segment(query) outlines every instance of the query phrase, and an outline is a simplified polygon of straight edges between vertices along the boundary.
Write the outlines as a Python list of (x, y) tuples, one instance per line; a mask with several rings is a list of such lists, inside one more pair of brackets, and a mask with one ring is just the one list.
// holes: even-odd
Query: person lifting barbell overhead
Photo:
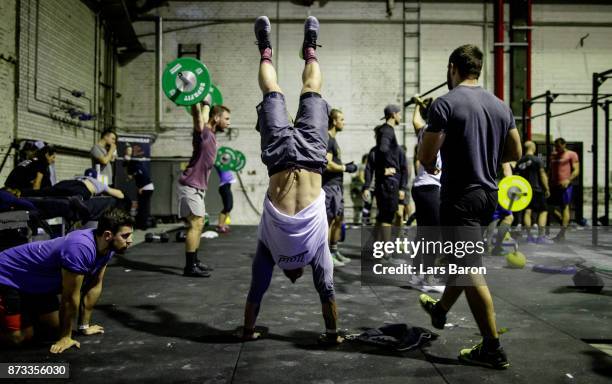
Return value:
[(311, 16), (305, 20), (302, 53), (305, 64), (302, 76), (303, 81), (298, 112), (293, 126), (289, 120), (284, 96), (278, 83), (276, 71), (272, 63), (272, 47), (270, 41), (271, 24), (267, 16), (256, 18), (254, 29), (261, 58), (258, 77), (263, 100), (257, 107), (259, 129), (261, 136), (262, 161), (267, 167), (270, 179), (258, 232), (258, 244), (252, 267), (251, 284), (246, 303), (242, 333), (243, 340), (256, 340), (260, 335), (254, 330), (262, 299), (271, 281), (274, 265), (278, 265), (293, 283), (301, 276), (306, 265), (312, 266), (314, 284), (320, 298), (326, 331), (320, 338), (320, 342), (336, 344), (344, 340), (337, 333), (337, 311), (333, 279), (333, 266), (330, 252), (327, 245), (328, 229), (325, 205), (325, 194), (322, 189), (322, 173), (325, 169), (328, 139), (328, 120), (330, 106), (321, 96), (322, 77), (316, 53), (319, 21)]
[[(210, 77), (204, 65), (196, 60), (179, 59), (169, 64), (164, 74), (164, 90), (169, 98), (180, 105), (191, 105), (191, 112), (193, 120), (193, 127), (192, 140), (193, 152), (187, 167), (182, 173), (178, 181), (179, 216), (186, 222), (187, 228), (185, 242), (185, 265), (183, 275), (190, 277), (209, 277), (212, 268), (200, 261), (198, 254), (202, 230), (204, 226), (205, 206), (204, 198), (208, 185), (209, 176), (214, 166), (217, 150), (216, 134), (230, 128), (231, 110), (223, 105), (214, 105), (211, 110), (211, 96), (208, 92), (210, 85)], [(174, 83), (176, 88), (171, 88)]]

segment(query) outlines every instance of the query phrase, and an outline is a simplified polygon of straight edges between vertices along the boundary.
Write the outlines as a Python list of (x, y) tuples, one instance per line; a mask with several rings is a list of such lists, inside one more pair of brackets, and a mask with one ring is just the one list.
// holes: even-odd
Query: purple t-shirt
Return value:
[(206, 190), (208, 185), (208, 180), (216, 158), (217, 144), (215, 134), (206, 126), (201, 133), (194, 130), (192, 142), (193, 146), (193, 151), (192, 156), (187, 167), (179, 179), (179, 183), (185, 185), (202, 190)]
[(231, 184), (236, 182), (236, 179), (235, 179), (232, 171), (223, 171), (218, 168), (219, 167), (215, 167), (219, 177), (219, 186), (222, 186), (226, 184)]
[(61, 293), (62, 285), (62, 268), (74, 273), (89, 276), (95, 276), (110, 260), (115, 252), (111, 252), (103, 257), (97, 257), (96, 244), (92, 229), (74, 231), (63, 237), (50, 240), (29, 243), (0, 252), (0, 284), (12, 287), (25, 292), (34, 294), (53, 293)]

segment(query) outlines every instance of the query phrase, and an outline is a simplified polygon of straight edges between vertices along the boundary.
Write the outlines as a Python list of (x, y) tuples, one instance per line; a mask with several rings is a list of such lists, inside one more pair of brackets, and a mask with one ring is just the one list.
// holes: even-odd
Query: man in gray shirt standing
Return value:
[[(447, 77), (449, 92), (435, 100), (429, 113), (429, 122), (418, 150), (418, 159), (429, 174), (436, 174), (441, 171), (436, 167), (437, 152), (441, 153), (442, 162), (440, 220), (444, 241), (458, 242), (467, 240), (475, 243), (482, 240), (482, 227), (489, 222), (497, 204), (498, 187), (495, 181), (501, 163), (519, 160), (522, 152), (520, 139), (511, 109), (499, 99), (478, 85), (478, 79), (481, 72), (483, 55), (479, 48), (473, 45), (463, 45), (453, 51), (449, 58)], [(506, 369), (510, 364), (500, 344), (492, 297), (483, 275), (470, 272), (462, 283), (463, 276), (449, 275), (446, 288), (440, 300), (435, 300), (424, 293), (419, 298), (421, 305), (430, 316), (434, 327), (443, 329), (446, 322), (446, 315), (463, 291), (484, 340), (473, 348), (460, 350), (459, 359), (464, 362), (499, 369)], [(482, 254), (475, 253), (464, 255), (449, 255), (449, 263), (464, 267), (482, 267)]]
[(101, 134), (100, 139), (92, 148), (90, 152), (92, 157), (92, 165), (95, 170), (98, 164), (100, 168), (99, 174), (107, 178), (106, 184), (113, 185), (113, 163), (116, 157), (116, 147), (117, 135), (112, 129), (105, 129)]

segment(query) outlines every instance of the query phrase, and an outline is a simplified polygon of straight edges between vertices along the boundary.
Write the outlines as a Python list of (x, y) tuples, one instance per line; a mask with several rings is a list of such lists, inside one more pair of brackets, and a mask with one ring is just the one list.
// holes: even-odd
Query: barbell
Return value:
[[(220, 90), (216, 85), (212, 84), (211, 84), (209, 93), (211, 97), (211, 107), (217, 105), (223, 105), (223, 98), (222, 94)], [(191, 107), (192, 106), (189, 105), (185, 106), (187, 113), (191, 115)]]
[(512, 175), (504, 178), (499, 182), (498, 202), (504, 209), (515, 212), (525, 209), (531, 201), (532, 197), (532, 189), (530, 183), (523, 177), (516, 175)]
[[(162, 84), (163, 90), (166, 96), (177, 105), (183, 106), (191, 116), (191, 106), (199, 103), (210, 94), (211, 106), (219, 105), (223, 105), (223, 96), (219, 88), (211, 82), (211, 76), (206, 66), (200, 61), (194, 58), (185, 57), (177, 59), (169, 63), (164, 70), (162, 77)], [(246, 162), (246, 158), (242, 152), (226, 147), (220, 147), (217, 153), (215, 164), (221, 171), (239, 171), (244, 168)]]
[(177, 59), (169, 63), (164, 70), (162, 77), (162, 85), (164, 93), (171, 101), (180, 106), (185, 106), (185, 110), (191, 115), (191, 106), (197, 104), (203, 100), (210, 94), (211, 106), (219, 105), (223, 105), (223, 96), (219, 88), (212, 83), (211, 75), (206, 66), (200, 61), (194, 58), (185, 57)]
[(215, 167), (222, 171), (239, 171), (243, 169), (246, 163), (246, 159), (245, 155), (241, 152), (237, 150), (227, 147), (223, 146), (218, 149), (216, 158), (215, 163)]
[(197, 104), (201, 101), (209, 94), (211, 86), (211, 78), (210, 73), (205, 65), (200, 61), (194, 58), (185, 57), (174, 60), (167, 65), (162, 75), (162, 87), (166, 96), (177, 105), (184, 105), (184, 106)]
[(418, 99), (436, 91), (437, 90), (447, 85), (446, 81), (442, 83), (423, 93), (418, 95), (418, 97), (413, 97), (404, 103), (404, 107), (417, 103), (417, 99)]
[(167, 243), (169, 240), (169, 236), (166, 232), (162, 232), (157, 234), (151, 233), (146, 233), (145, 237), (145, 241), (148, 243), (156, 242)]

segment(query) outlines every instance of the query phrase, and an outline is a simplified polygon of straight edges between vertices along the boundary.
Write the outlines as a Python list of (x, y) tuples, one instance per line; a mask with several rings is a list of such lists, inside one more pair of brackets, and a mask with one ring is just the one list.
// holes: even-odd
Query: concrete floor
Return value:
[[(588, 233), (571, 232), (569, 244), (560, 249), (541, 246), (521, 247), (530, 262), (524, 270), (506, 269), (504, 258), (488, 258), (489, 281), (495, 302), (499, 328), (508, 328), (501, 339), (512, 365), (507, 371), (499, 371), (461, 365), (456, 358), (458, 350), (479, 342), (478, 331), (463, 296), (450, 313), (447, 327), (430, 347), (401, 354), (353, 343), (325, 349), (317, 345), (316, 338), (324, 329), (319, 302), (309, 271), (293, 285), (277, 270), (263, 303), (258, 324), (266, 335), (257, 342), (243, 343), (233, 335), (241, 324), (244, 304), (250, 281), (250, 265), (256, 242), (256, 226), (233, 227), (231, 233), (212, 240), (203, 240), (201, 256), (216, 268), (211, 279), (186, 278), (182, 276), (183, 244), (172, 242), (166, 244), (144, 243), (135, 246), (124, 256), (114, 258), (108, 268), (103, 294), (94, 313), (94, 322), (105, 326), (106, 334), (88, 337), (76, 336), (81, 343), (80, 350), (72, 349), (59, 356), (48, 354), (49, 345), (38, 345), (15, 351), (0, 350), (0, 362), (66, 362), (70, 364), (72, 382), (103, 383), (115, 382), (284, 383), (610, 383), (612, 378), (612, 357), (602, 351), (612, 340), (612, 292), (609, 278), (602, 294), (587, 294), (572, 288), (571, 276), (542, 274), (531, 271), (531, 264), (546, 262), (550, 264), (572, 262), (578, 257), (603, 263), (612, 263), (608, 248), (594, 249), (588, 246)], [(352, 229), (342, 247), (344, 254), (354, 258), (349, 265), (336, 270), (335, 281), (342, 329), (354, 334), (366, 327), (378, 327), (387, 322), (409, 324), (433, 329), (417, 303), (418, 291), (386, 286), (362, 286), (360, 276), (360, 230)]]

